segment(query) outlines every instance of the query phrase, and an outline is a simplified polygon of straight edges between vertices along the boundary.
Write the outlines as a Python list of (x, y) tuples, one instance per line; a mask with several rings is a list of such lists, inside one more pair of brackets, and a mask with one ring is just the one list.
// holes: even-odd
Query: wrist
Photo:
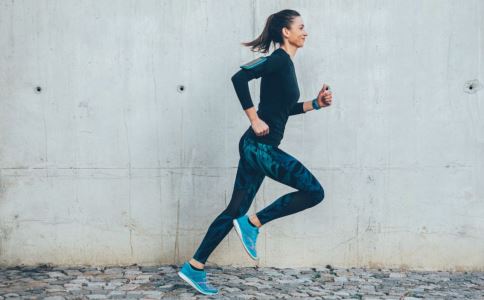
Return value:
[(316, 98), (312, 100), (312, 105), (313, 109), (318, 110), (322, 107), (320, 105), (319, 107), (318, 98)]
[(250, 123), (252, 124), (252, 123), (256, 122), (259, 118), (257, 112), (254, 107), (255, 106), (251, 106), (251, 107), (246, 109), (245, 111)]
[(250, 117), (249, 120), (251, 124), (253, 124), (259, 120), (259, 118), (256, 114), (256, 116)]

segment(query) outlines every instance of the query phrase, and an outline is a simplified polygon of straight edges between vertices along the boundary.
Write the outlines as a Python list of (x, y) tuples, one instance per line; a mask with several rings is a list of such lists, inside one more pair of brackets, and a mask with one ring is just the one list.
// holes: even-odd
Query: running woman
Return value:
[[(298, 102), (300, 94), (293, 62), (297, 49), (303, 47), (307, 34), (300, 14), (293, 10), (282, 10), (268, 17), (263, 33), (252, 42), (241, 44), (251, 47), (251, 51), (268, 52), (272, 41), (274, 46), (279, 45), (269, 56), (263, 56), (244, 64), (231, 78), (238, 98), (251, 124), (239, 140), (239, 161), (231, 200), (225, 210), (220, 213), (210, 225), (203, 240), (192, 258), (185, 262), (178, 273), (180, 277), (201, 293), (208, 295), (218, 294), (218, 289), (208, 282), (204, 265), (212, 252), (234, 226), (245, 250), (252, 259), (257, 260), (256, 243), (260, 227), (271, 221), (303, 210), (315, 206), (324, 199), (324, 189), (313, 174), (298, 160), (278, 147), (283, 137), (285, 126), (289, 116), (304, 113), (332, 105), (332, 95), (325, 83), (315, 99), (304, 102)], [(265, 176), (298, 190), (281, 196), (268, 206), (250, 217), (246, 214)], [(253, 79), (261, 77), (260, 100), (257, 113), (254, 107), (250, 94), (248, 82)]]

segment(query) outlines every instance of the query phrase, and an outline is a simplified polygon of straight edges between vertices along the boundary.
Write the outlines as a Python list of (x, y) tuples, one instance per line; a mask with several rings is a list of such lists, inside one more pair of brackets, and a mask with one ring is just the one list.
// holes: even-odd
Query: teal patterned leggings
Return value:
[(324, 191), (322, 186), (310, 171), (294, 157), (275, 146), (259, 143), (243, 134), (239, 143), (239, 152), (240, 156), (231, 201), (224, 211), (219, 214), (209, 227), (207, 232), (193, 258), (204, 264), (211, 253), (229, 232), (233, 226), (232, 220), (247, 213), (258, 190), (265, 176), (289, 186), (298, 190), (286, 194), (280, 197), (267, 207), (256, 213), (262, 225), (275, 219), (298, 212), (316, 205), (324, 199)]

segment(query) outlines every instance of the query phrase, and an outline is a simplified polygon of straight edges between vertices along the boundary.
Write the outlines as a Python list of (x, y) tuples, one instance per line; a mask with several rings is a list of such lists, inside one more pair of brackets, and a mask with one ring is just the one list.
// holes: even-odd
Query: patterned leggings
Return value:
[(231, 201), (224, 211), (219, 214), (211, 224), (193, 258), (204, 264), (211, 253), (229, 232), (233, 226), (233, 219), (246, 214), (265, 176), (289, 186), (298, 190), (286, 194), (278, 198), (271, 204), (256, 214), (262, 225), (275, 219), (298, 212), (316, 205), (324, 199), (324, 191), (322, 186), (309, 170), (299, 161), (278, 147), (257, 142), (243, 134), (239, 143), (239, 152), (240, 156)]

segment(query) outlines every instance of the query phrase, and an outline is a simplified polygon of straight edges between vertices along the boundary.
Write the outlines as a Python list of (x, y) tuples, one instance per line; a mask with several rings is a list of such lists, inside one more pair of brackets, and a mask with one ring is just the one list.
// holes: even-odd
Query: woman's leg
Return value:
[(265, 176), (264, 173), (254, 167), (253, 161), (255, 158), (255, 152), (252, 144), (246, 143), (241, 139), (239, 146), (240, 157), (232, 195), (230, 203), (224, 211), (218, 215), (209, 227), (207, 232), (200, 245), (193, 257), (197, 261), (204, 264), (212, 252), (223, 239), (230, 231), (233, 227), (233, 219), (237, 218), (247, 213), (256, 194)]
[(265, 224), (275, 219), (295, 213), (314, 206), (322, 201), (324, 197), (324, 191), (322, 186), (311, 172), (300, 162), (295, 158), (277, 147), (265, 146), (261, 148), (259, 161), (264, 170), (265, 174), (272, 179), (297, 189), (298, 191), (288, 193), (278, 198), (271, 204), (256, 214), (261, 224)]

